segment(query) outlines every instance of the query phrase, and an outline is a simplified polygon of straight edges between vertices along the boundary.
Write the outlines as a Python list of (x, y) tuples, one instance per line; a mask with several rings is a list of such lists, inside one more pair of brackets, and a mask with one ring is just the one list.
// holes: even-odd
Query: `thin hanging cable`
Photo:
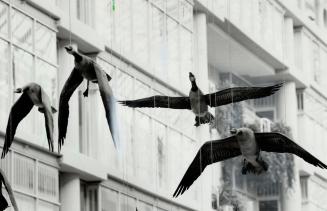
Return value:
[(71, 26), (71, 0), (69, 0), (69, 42), (71, 46), (72, 42), (72, 32), (71, 29), (72, 31)]

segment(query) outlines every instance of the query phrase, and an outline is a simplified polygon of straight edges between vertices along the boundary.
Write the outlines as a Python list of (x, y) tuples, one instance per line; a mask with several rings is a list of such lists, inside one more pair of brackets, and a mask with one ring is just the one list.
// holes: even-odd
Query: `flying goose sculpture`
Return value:
[(14, 209), (14, 211), (18, 211), (18, 207), (14, 196), (13, 191), (9, 182), (2, 169), (0, 169), (0, 211), (3, 211), (7, 209), (8, 207), (8, 203), (2, 193), (2, 184), (4, 185), (5, 189), (6, 189), (8, 194), (11, 201), (11, 203)]
[(5, 135), (5, 140), (2, 153), (1, 158), (4, 158), (6, 154), (7, 154), (15, 136), (16, 130), (20, 121), (24, 119), (31, 110), (34, 105), (38, 107), (38, 111), (44, 114), (45, 119), (45, 123), (47, 138), (48, 140), (49, 150), (53, 152), (53, 131), (54, 127), (53, 120), (53, 114), (57, 110), (51, 106), (49, 97), (48, 96), (40, 85), (36, 83), (30, 83), (25, 86), (21, 88), (18, 88), (13, 92), (18, 93), (22, 93), (22, 94), (12, 107), (10, 112)]
[(224, 139), (205, 142), (197, 153), (194, 159), (188, 168), (177, 188), (173, 195), (175, 198), (185, 192), (201, 174), (208, 165), (238, 156), (242, 156), (244, 159), (242, 170), (242, 174), (251, 173), (259, 174), (268, 170), (268, 165), (262, 158), (260, 153), (262, 151), (278, 153), (291, 153), (300, 157), (305, 161), (315, 166), (323, 169), (327, 169), (327, 165), (322, 162), (294, 142), (289, 138), (279, 133), (254, 133), (250, 128), (242, 128), (238, 129), (232, 129), (231, 132), (232, 136)]
[(219, 91), (215, 93), (208, 94), (204, 94), (197, 86), (195, 77), (190, 71), (189, 75), (189, 79), (192, 86), (188, 97), (180, 97), (160, 96), (158, 95), (140, 99), (134, 100), (118, 101), (123, 105), (134, 108), (141, 107), (149, 107), (153, 108), (158, 107), (162, 108), (179, 109), (187, 109), (191, 110), (195, 115), (195, 122), (194, 126), (198, 127), (202, 124), (209, 123), (213, 123), (214, 117), (208, 110), (208, 106), (212, 107), (216, 107), (228, 104), (235, 102), (239, 102), (245, 100), (265, 97), (273, 94), (281, 88), (282, 83), (271, 86), (263, 87), (240, 87), (230, 88)]
[(99, 87), (100, 93), (105, 110), (107, 122), (113, 139), (114, 144), (116, 145), (118, 141), (117, 120), (115, 106), (115, 100), (111, 89), (108, 83), (111, 79), (111, 78), (95, 61), (88, 57), (80, 53), (75, 49), (71, 46), (66, 46), (65, 48), (68, 53), (74, 56), (74, 61), (75, 65), (69, 77), (65, 83), (60, 95), (59, 104), (59, 109), (58, 126), (59, 130), (58, 141), (59, 152), (64, 142), (66, 136), (68, 123), (69, 111), (69, 101), (72, 95), (78, 86), (82, 83), (83, 79), (87, 79), (87, 88), (83, 94), (86, 98), (88, 96), (89, 82), (97, 83)]

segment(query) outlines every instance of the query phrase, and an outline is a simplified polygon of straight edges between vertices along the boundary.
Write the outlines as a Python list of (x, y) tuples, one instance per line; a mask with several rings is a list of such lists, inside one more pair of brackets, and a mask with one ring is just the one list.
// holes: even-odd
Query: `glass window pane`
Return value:
[[(13, 78), (14, 88), (20, 88), (24, 86), (33, 81), (33, 56), (25, 51), (15, 47), (13, 51)], [(21, 133), (22, 132), (30, 134), (34, 133), (33, 132), (33, 120), (34, 114), (29, 113), (22, 121), (19, 125), (17, 129), (17, 133)], [(21, 95), (19, 94), (15, 94), (13, 99), (17, 100)]]
[(0, 2), (0, 35), (6, 38), (8, 38), (9, 27), (8, 22), (9, 8), (7, 4)]
[(180, 20), (182, 24), (183, 24), (190, 29), (192, 29), (193, 23), (193, 6), (185, 0), (180, 0)]
[[(130, 52), (131, 51), (132, 41), (132, 27), (131, 6), (131, 2), (130, 0), (127, 0), (123, 1), (114, 1), (117, 3), (114, 15), (115, 19), (114, 18), (116, 28), (115, 33), (115, 41), (117, 45), (122, 49), (119, 50), (122, 50), (126, 52)], [(139, 20), (141, 21), (141, 25), (143, 26), (144, 24), (143, 20)]]
[(188, 73), (188, 72), (193, 71), (193, 56), (192, 49), (193, 51), (192, 33), (184, 28), (182, 27), (180, 28), (180, 32), (181, 54), (180, 52), (181, 58), (180, 57), (181, 65), (181, 70), (180, 68), (181, 74), (181, 78), (180, 85), (182, 90), (187, 93), (190, 88), (190, 84), (188, 80), (187, 81)]
[(12, 34), (14, 43), (15, 43), (24, 48), (30, 50), (32, 50), (33, 38), (33, 20), (27, 16), (20, 12), (14, 9), (11, 16), (12, 24)]
[[(14, 159), (14, 187), (25, 192), (33, 194), (35, 189), (35, 183), (34, 185), (35, 177), (35, 164), (34, 160), (18, 154), (15, 154)], [(26, 209), (21, 209), (24, 210)]]
[(35, 39), (35, 49), (37, 54), (41, 57), (48, 60), (53, 63), (56, 63), (56, 33), (45, 26), (38, 23), (36, 24)]
[(178, 19), (179, 13), (178, 15), (179, 11), (179, 4), (178, 0), (167, 0), (167, 13), (168, 13), (174, 17), (174, 18)]
[(120, 206), (120, 210), (125, 211), (135, 211), (136, 209), (136, 199), (123, 194), (121, 195), (120, 204), (121, 202)]
[(167, 77), (166, 70), (168, 69), (167, 54), (166, 30), (165, 20), (166, 16), (165, 14), (155, 7), (152, 7), (152, 22), (151, 26), (152, 34), (151, 32), (152, 38), (151, 36), (152, 47), (151, 45), (152, 62), (156, 76), (165, 81), (167, 80), (166, 75)]
[(34, 211), (36, 210), (35, 203), (35, 199), (31, 197), (25, 195), (19, 194), (17, 192), (16, 197), (16, 199), (19, 210), (30, 211)]
[(101, 187), (101, 211), (109, 211), (118, 210), (118, 192), (103, 187), (102, 189)]
[(141, 201), (140, 200), (138, 205), (140, 206), (138, 206), (139, 210), (150, 211), (154, 210), (153, 209), (152, 205), (149, 204)]
[(41, 85), (44, 90), (49, 97), (52, 105), (56, 105), (57, 99), (57, 69), (53, 66), (41, 60), (37, 59), (36, 62), (36, 78), (35, 82), (36, 82)]
[(176, 87), (180, 88), (180, 80), (181, 82), (179, 67), (179, 45), (178, 30), (179, 26), (178, 26), (177, 22), (176, 22), (170, 18), (168, 18), (167, 21), (167, 25), (168, 31), (167, 35), (168, 49), (168, 67), (167, 71), (168, 73), (168, 81), (174, 85)]
[(152, 0), (152, 1), (155, 5), (159, 7), (163, 10), (165, 10), (166, 2), (168, 0)]
[(0, 107), (0, 116), (3, 118), (0, 118), (0, 128), (5, 128), (7, 123), (8, 112), (9, 112), (10, 97), (9, 93), (13, 93), (9, 90), (10, 86), (9, 81), (9, 47), (8, 43), (1, 40), (0, 41), (0, 64), (2, 68), (1, 67), (0, 76), (0, 96), (1, 100)]
[(134, 56), (142, 62), (147, 64), (148, 58), (148, 29), (147, 31), (148, 25), (148, 19), (147, 8), (148, 4), (147, 1), (143, 0), (133, 0), (133, 33), (134, 31), (133, 46)]
[(48, 199), (49, 200), (58, 201), (59, 196), (58, 192), (59, 182), (58, 170), (54, 168), (41, 163), (39, 163), (38, 168), (38, 193), (43, 197)]
[(47, 211), (59, 211), (59, 207), (56, 205), (42, 201), (39, 201), (38, 206), (38, 210)]

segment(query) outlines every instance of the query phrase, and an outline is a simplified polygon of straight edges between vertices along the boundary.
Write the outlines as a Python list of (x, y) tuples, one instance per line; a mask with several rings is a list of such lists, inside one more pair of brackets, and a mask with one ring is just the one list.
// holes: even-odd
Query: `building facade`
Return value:
[[(190, 88), (187, 72), (193, 72), (203, 92), (216, 91), (222, 87), (221, 81), (224, 77), (229, 79), (228, 85), (264, 85), (282, 81), (286, 83), (279, 93), (272, 97), (249, 102), (245, 117), (249, 122), (263, 118), (262, 126), (270, 125), (266, 120), (283, 122), (292, 128), (293, 139), (327, 164), (327, 157), (324, 153), (327, 143), (323, 140), (327, 132), (327, 84), (324, 80), (327, 76), (327, 0), (69, 0), (0, 0), (0, 61), (3, 67), (0, 73), (0, 142), (2, 146), (7, 119), (11, 106), (19, 96), (12, 94), (12, 90), (32, 81), (41, 84), (49, 96), (54, 107), (58, 107), (59, 94), (73, 67), (73, 57), (65, 52), (64, 45), (74, 45), (82, 52), (97, 61), (112, 78), (110, 84), (118, 100), (142, 98), (152, 95), (187, 96)], [(221, 136), (207, 126), (194, 127), (194, 117), (191, 112), (162, 109), (134, 109), (118, 106), (119, 126), (121, 142), (117, 150), (113, 145), (105, 118), (104, 111), (97, 86), (92, 84), (88, 99), (82, 96), (86, 83), (78, 88), (70, 100), (70, 113), (67, 138), (60, 154), (48, 152), (43, 118), (35, 108), (19, 126), (11, 151), (0, 163), (12, 183), (20, 209), (26, 211), (44, 210), (119, 211), (134, 211), (137, 206), (139, 211), (226, 210), (231, 208), (218, 204), (222, 170), (220, 164), (211, 165), (184, 195), (176, 199), (172, 198), (172, 194), (197, 151), (204, 142)], [(255, 194), (248, 194), (248, 203), (244, 210), (268, 210), (266, 205), (272, 204), (269, 210), (327, 210), (327, 204), (324, 198), (327, 193), (327, 173), (296, 159), (294, 188), (286, 192), (270, 188), (270, 194), (254, 190)]]

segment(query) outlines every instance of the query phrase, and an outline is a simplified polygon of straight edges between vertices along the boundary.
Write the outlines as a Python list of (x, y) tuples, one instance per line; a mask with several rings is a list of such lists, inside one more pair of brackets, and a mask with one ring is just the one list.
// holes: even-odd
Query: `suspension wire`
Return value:
[(69, 0), (69, 43), (71, 47), (72, 43), (72, 32), (71, 25), (72, 27), (71, 20), (71, 0)]
[[(197, 76), (200, 76), (200, 69), (199, 50), (199, 45), (198, 40), (197, 38), (196, 40), (196, 44), (197, 62), (197, 66), (196, 64), (197, 69), (196, 72), (198, 73)], [(200, 157), (200, 162), (199, 175), (201, 175), (203, 171), (202, 160), (202, 141), (200, 141), (200, 151), (199, 149)], [(203, 210), (203, 178), (204, 177), (200, 178), (201, 183), (200, 188), (201, 194), (200, 192), (201, 197), (200, 202), (201, 200), (201, 210)], [(201, 125), (200, 113), (197, 113), (195, 119), (197, 127), (200, 127)], [(201, 99), (199, 87), (197, 91), (198, 97), (197, 95), (198, 99)], [(199, 32), (198, 23), (197, 24), (197, 28), (196, 32), (198, 33), (196, 35), (198, 39), (198, 37)], [(195, 15), (198, 15), (198, 9), (199, 8), (195, 7)], [(200, 100), (199, 100), (198, 104), (198, 108), (200, 111), (200, 105), (201, 107)], [(194, 56), (194, 53), (193, 54)]]

